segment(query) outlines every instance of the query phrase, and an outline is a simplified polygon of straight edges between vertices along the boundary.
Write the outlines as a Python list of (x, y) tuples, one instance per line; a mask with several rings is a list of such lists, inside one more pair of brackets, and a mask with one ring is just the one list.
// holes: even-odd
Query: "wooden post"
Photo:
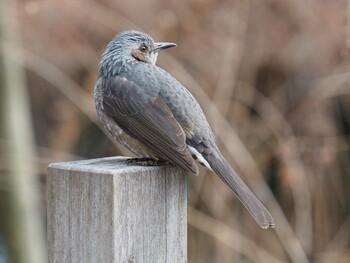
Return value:
[(187, 262), (187, 182), (185, 174), (181, 169), (174, 167), (147, 167), (127, 165), (122, 157), (106, 158), (51, 164), (48, 170), (48, 198), (47, 202), (48, 224), (48, 254), (50, 263), (63, 262), (119, 262), (135, 263), (142, 262)]

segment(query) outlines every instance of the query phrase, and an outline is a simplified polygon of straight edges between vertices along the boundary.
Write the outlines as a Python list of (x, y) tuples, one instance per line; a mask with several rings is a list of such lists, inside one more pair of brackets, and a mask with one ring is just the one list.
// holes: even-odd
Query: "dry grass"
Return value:
[(41, 178), (48, 163), (78, 157), (87, 158), (128, 153), (121, 148), (111, 145), (100, 127), (94, 109), (92, 94), (100, 56), (105, 45), (120, 31), (138, 29), (149, 33), (157, 40), (171, 41), (179, 44), (176, 48), (166, 51), (159, 56), (159, 64), (185, 84), (203, 106), (225, 156), (271, 210), (276, 220), (276, 230), (260, 230), (230, 191), (213, 175), (203, 170), (200, 177), (190, 178), (189, 201), (189, 262), (348, 262), (350, 258), (349, 190), (350, 158), (349, 152), (350, 116), (349, 4), (345, 1), (282, 1), (275, 0), (253, 1), (141, 1), (78, 0), (74, 1), (18, 1), (18, 22), (20, 26), (21, 48), (24, 55), (23, 66), (27, 71), (27, 84), (30, 94), (38, 155), (34, 162), (41, 166)]

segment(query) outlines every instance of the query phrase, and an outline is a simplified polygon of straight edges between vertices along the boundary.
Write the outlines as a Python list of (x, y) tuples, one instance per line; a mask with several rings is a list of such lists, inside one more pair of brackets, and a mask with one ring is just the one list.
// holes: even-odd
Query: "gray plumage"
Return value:
[(243, 182), (221, 154), (217, 146), (211, 129), (199, 104), (189, 91), (179, 82), (167, 72), (155, 65), (159, 50), (174, 46), (172, 43), (155, 43), (151, 37), (141, 32), (130, 31), (121, 33), (109, 43), (101, 59), (99, 74), (94, 95), (97, 112), (104, 125), (114, 138), (138, 156), (160, 160), (169, 161), (178, 165), (188, 171), (198, 175), (198, 169), (195, 159), (208, 168), (213, 170), (235, 193), (262, 228), (274, 227), (274, 220), (267, 210)]

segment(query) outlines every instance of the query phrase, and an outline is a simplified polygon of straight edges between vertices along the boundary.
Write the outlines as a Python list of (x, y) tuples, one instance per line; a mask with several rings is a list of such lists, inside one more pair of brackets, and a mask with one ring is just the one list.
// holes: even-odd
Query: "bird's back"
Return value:
[(214, 142), (214, 137), (212, 131), (200, 105), (194, 97), (182, 84), (166, 71), (159, 67), (151, 64), (139, 63), (135, 63), (123, 76), (130, 80), (131, 80), (144, 89), (144, 91), (151, 96), (155, 96), (159, 95), (170, 109), (179, 123), (185, 131), (188, 141), (195, 140), (195, 141), (208, 140)]

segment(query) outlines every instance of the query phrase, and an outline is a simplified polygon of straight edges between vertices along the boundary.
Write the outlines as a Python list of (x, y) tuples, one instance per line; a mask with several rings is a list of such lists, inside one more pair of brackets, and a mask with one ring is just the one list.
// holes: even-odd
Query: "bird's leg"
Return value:
[(126, 162), (128, 164), (138, 165), (147, 166), (154, 166), (165, 165), (169, 165), (172, 163), (169, 161), (160, 159), (150, 158), (129, 158), (131, 159), (127, 159)]

